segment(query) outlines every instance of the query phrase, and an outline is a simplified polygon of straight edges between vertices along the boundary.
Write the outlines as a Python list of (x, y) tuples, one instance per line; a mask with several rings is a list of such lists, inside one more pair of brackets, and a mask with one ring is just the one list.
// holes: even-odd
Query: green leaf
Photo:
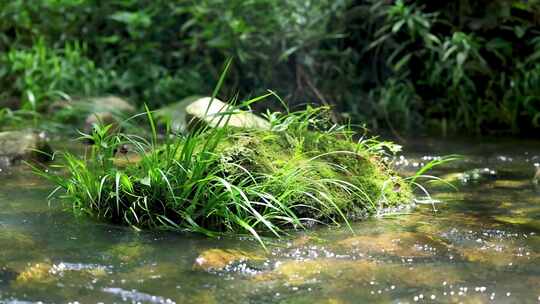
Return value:
[(131, 193), (133, 190), (133, 185), (131, 181), (127, 175), (126, 174), (122, 174), (120, 180), (123, 187), (125, 189), (129, 190)]
[(149, 187), (151, 186), (151, 181), (150, 176), (146, 176), (138, 181), (140, 182), (140, 183)]
[(409, 53), (398, 61), (394, 66), (394, 71), (399, 72), (402, 67), (408, 63), (412, 55), (412, 53)]
[(404, 24), (405, 22), (406, 21), (402, 19), (395, 23), (393, 27), (392, 28), (392, 33), (394, 33), (394, 34), (398, 32)]

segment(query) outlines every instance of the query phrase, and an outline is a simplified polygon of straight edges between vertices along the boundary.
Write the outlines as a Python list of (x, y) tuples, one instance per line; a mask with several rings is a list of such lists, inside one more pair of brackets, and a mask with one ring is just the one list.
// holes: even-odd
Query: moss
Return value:
[(45, 263), (36, 263), (38, 264), (31, 265), (17, 276), (15, 283), (18, 284), (41, 283), (46, 284), (52, 283), (55, 279), (50, 272), (52, 265)]
[[(343, 211), (351, 218), (372, 213), (381, 208), (396, 206), (409, 203), (412, 199), (412, 192), (409, 184), (399, 177), (376, 156), (365, 151), (360, 145), (348, 140), (337, 138), (332, 134), (307, 132), (301, 137), (293, 137), (285, 132), (257, 131), (233, 133), (219, 146), (218, 151), (224, 155), (221, 159), (223, 168), (232, 175), (239, 175), (244, 178), (239, 165), (250, 173), (263, 175), (271, 193), (284, 193), (293, 188), (298, 192), (291, 204), (312, 204), (315, 198), (323, 200), (326, 195)], [(338, 217), (335, 207), (329, 206), (320, 210), (320, 214), (308, 214), (319, 219), (330, 216)], [(321, 187), (319, 195), (312, 193), (303, 196), (301, 192), (312, 192), (314, 184)]]
[(422, 234), (407, 232), (393, 232), (389, 233), (384, 233), (376, 235), (368, 235), (356, 236), (337, 242), (338, 246), (349, 249), (356, 249), (370, 254), (387, 255), (391, 255), (403, 257), (423, 257), (432, 256), (438, 252), (444, 252), (448, 249), (446, 244), (438, 240)]
[(223, 271), (228, 266), (234, 263), (243, 261), (248, 260), (264, 260), (264, 257), (243, 251), (231, 249), (211, 249), (203, 252), (197, 257), (193, 266), (193, 270), (212, 271)]
[(152, 254), (153, 249), (150, 247), (138, 242), (131, 242), (127, 243), (123, 243), (117, 244), (107, 251), (107, 255), (119, 260), (124, 263), (131, 263), (136, 261), (142, 258), (143, 256), (147, 256)]

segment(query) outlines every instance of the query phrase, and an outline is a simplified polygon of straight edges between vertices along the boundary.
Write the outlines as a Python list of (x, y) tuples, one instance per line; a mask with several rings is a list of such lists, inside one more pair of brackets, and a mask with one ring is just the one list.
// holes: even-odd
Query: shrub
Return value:
[(86, 46), (79, 44), (67, 44), (61, 49), (52, 49), (46, 46), (42, 39), (29, 50), (21, 50), (13, 49), (0, 57), (0, 62), (5, 68), (0, 73), (0, 82), (2, 86), (10, 88), (7, 92), (3, 92), (3, 95), (20, 97), (23, 109), (39, 111), (44, 109), (48, 102), (61, 98), (69, 98), (68, 95), (89, 96), (106, 92), (116, 76), (114, 72), (106, 71), (96, 66), (93, 61), (84, 56), (86, 52)]

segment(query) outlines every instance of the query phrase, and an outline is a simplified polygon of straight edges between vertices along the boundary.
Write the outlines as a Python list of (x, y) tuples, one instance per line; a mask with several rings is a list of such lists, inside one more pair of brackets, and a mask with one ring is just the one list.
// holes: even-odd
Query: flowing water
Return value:
[[(76, 217), (54, 205), (48, 207), (46, 198), (52, 187), (23, 168), (0, 173), (0, 303), (317, 303), (540, 303), (540, 191), (531, 181), (540, 160), (540, 143), (495, 141), (480, 144), (476, 141), (458, 141), (422, 139), (406, 143), (408, 152), (396, 162), (401, 171), (410, 173), (434, 157), (454, 153), (465, 155), (463, 160), (439, 169), (437, 174), (455, 182), (459, 187), (458, 191), (439, 186), (432, 188), (433, 198), (441, 202), (434, 204), (421, 204), (409, 214), (387, 216), (352, 224), (355, 234), (344, 228), (318, 228), (310, 232), (293, 235), (290, 239), (274, 242), (265, 253), (253, 239), (209, 239), (195, 235), (161, 232), (138, 232), (130, 228), (110, 225)], [(227, 265), (230, 256), (245, 257)], [(215, 264), (212, 270), (204, 270), (211, 262)]]

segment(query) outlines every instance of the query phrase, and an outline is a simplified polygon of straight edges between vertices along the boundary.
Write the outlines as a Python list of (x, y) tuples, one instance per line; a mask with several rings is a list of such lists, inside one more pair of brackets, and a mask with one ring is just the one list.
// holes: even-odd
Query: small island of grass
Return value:
[[(158, 136), (151, 111), (147, 111), (152, 133), (148, 141), (141, 136), (110, 132), (110, 126), (96, 126), (93, 133), (83, 137), (93, 143), (87, 154), (80, 157), (70, 153), (60, 153), (63, 159), (55, 172), (41, 173), (59, 186), (54, 193), (60, 194), (76, 214), (86, 214), (115, 223), (141, 228), (191, 231), (213, 236), (224, 234), (251, 234), (261, 241), (261, 237), (267, 235), (279, 236), (291, 229), (304, 229), (315, 224), (340, 224), (371, 215), (385, 208), (412, 204), (412, 193), (410, 184), (396, 174), (382, 159), (384, 151), (393, 148), (392, 144), (371, 139), (358, 138), (350, 127), (332, 124), (325, 108), (312, 108), (292, 113), (268, 113), (266, 117), (267, 125), (261, 126), (261, 117), (231, 107), (214, 117), (219, 123), (193, 123), (188, 133)], [(253, 115), (258, 121), (257, 127), (239, 127), (232, 123), (237, 115)], [(130, 146), (129, 158), (120, 151)]]

